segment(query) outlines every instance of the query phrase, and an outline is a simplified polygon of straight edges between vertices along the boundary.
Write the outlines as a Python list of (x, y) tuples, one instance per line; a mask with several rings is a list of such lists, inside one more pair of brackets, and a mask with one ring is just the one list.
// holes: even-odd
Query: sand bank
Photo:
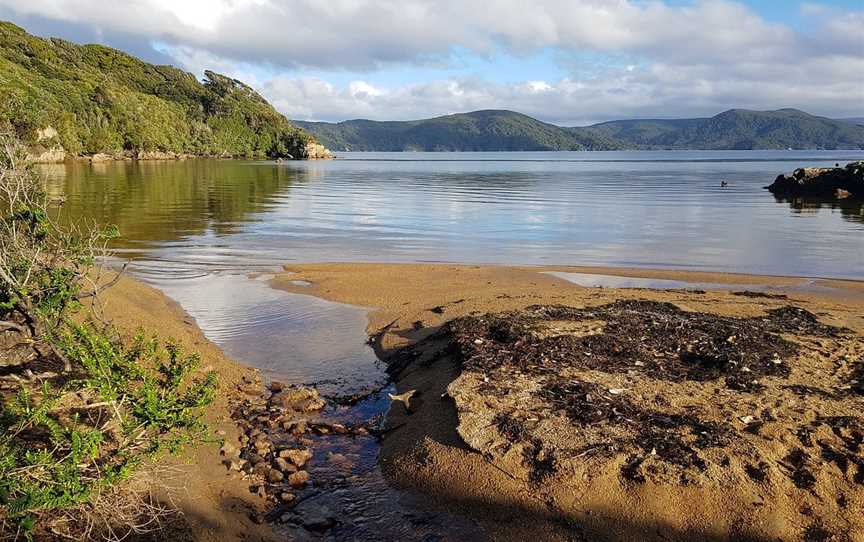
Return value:
[[(274, 286), (370, 308), (369, 329), (380, 355), (392, 363), (399, 392), (417, 390), (409, 413), (400, 402), (391, 408), (382, 450), (383, 469), (395, 484), (422, 490), (430, 496), (430, 503), (480, 519), (492, 538), (562, 540), (863, 540), (864, 466), (860, 413), (864, 405), (857, 382), (864, 354), (862, 284), (854, 281), (826, 281), (818, 291), (784, 290), (786, 298), (751, 297), (720, 291), (583, 288), (541, 271), (601, 273), (714, 283), (796, 286), (802, 279), (682, 272), (558, 267), (550, 269), (438, 265), (325, 264), (289, 266)], [(667, 336), (689, 344), (666, 344), (667, 333), (646, 333), (634, 367), (603, 365), (632, 358), (616, 348), (633, 346), (612, 332), (626, 329), (630, 339), (659, 322), (679, 330)], [(711, 366), (721, 356), (740, 356), (748, 367)], [(710, 368), (707, 373), (691, 373), (685, 359)], [(488, 313), (508, 313), (499, 321), (482, 316)], [(642, 300), (639, 304), (621, 306), (621, 300)], [(587, 350), (570, 357), (576, 344)], [(716, 335), (733, 329), (721, 342)], [(558, 313), (548, 307), (572, 307)], [(591, 362), (592, 350), (603, 362)]]

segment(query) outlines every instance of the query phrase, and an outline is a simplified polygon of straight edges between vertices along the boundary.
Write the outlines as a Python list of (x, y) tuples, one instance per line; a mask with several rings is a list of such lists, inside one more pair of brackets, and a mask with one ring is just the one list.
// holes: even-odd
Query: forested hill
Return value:
[(99, 45), (78, 45), (64, 40), (37, 38), (11, 23), (0, 21), (0, 129), (11, 126), (36, 153), (48, 151), (77, 155), (102, 153), (138, 157), (168, 153), (217, 156), (286, 157), (304, 158), (321, 151), (309, 134), (293, 125), (250, 87), (236, 80), (208, 71), (203, 84), (191, 74), (170, 66), (152, 65), (117, 50)]
[(298, 125), (312, 133), (327, 147), (336, 150), (367, 151), (546, 151), (569, 150), (606, 150), (622, 148), (620, 144), (602, 135), (586, 131), (564, 129), (512, 111), (494, 110), (485, 110), (468, 113), (449, 115), (425, 120), (380, 122), (368, 120), (352, 120), (339, 123), (326, 123), (294, 121)]
[(746, 149), (864, 149), (864, 128), (851, 122), (814, 116), (798, 110), (754, 111), (735, 109), (707, 118), (624, 120), (607, 122), (585, 127), (558, 127), (512, 111), (487, 110), (414, 121), (389, 121), (353, 120), (337, 123), (293, 121), (309, 131), (330, 149), (359, 151), (484, 151), (664, 149), (700, 149), (713, 150)]
[(599, 134), (617, 138), (623, 143), (634, 147), (719, 150), (740, 149), (864, 149), (864, 127), (847, 122), (812, 115), (796, 109), (783, 109), (775, 111), (759, 111), (732, 109), (707, 119), (688, 119), (657, 121), (616, 121), (588, 127)]

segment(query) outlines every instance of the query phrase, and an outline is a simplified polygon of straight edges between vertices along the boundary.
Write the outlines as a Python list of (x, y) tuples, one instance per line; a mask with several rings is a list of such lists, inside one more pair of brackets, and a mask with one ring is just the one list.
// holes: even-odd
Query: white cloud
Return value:
[[(808, 23), (803, 31), (765, 20), (746, 5), (726, 0), (703, 0), (685, 4), (656, 1), (596, 0), (486, 0), (482, 3), (463, 0), (164, 0), (127, 0), (123, 3), (100, 0), (0, 0), (0, 12), (87, 26), (151, 43), (156, 42), (182, 66), (199, 73), (205, 67), (225, 72), (256, 85), (288, 115), (299, 118), (413, 118), (479, 108), (506, 107), (560, 122), (639, 116), (709, 114), (733, 106), (764, 108), (795, 106), (825, 114), (859, 114), (864, 100), (864, 11), (846, 12), (812, 3), (799, 6)], [(296, 73), (303, 70), (367, 72), (406, 65), (448, 65), (456, 51), (479, 56), (528, 55), (553, 49), (561, 61), (587, 53), (624, 58), (623, 67), (598, 65), (588, 76), (573, 69), (570, 77), (496, 84), (476, 79), (444, 79), (383, 87), (362, 76), (342, 87)], [(283, 73), (268, 81), (261, 73)]]
[(375, 94), (353, 92), (350, 87), (340, 88), (317, 78), (276, 77), (262, 87), (262, 93), (290, 118), (305, 120), (340, 120), (356, 118), (369, 118), (379, 120), (406, 120), (490, 108), (513, 109), (555, 124), (579, 125), (619, 118), (684, 116), (710, 116), (730, 107), (769, 109), (785, 107), (801, 107), (815, 113), (832, 116), (844, 116), (861, 109), (864, 87), (856, 78), (837, 77), (840, 72), (864, 73), (864, 58), (824, 64), (819, 61), (803, 61), (796, 67), (787, 66), (773, 70), (747, 64), (739, 66), (719, 78), (714, 65), (683, 66), (658, 63), (641, 68), (632, 66), (608, 70), (596, 77), (585, 79), (566, 78), (556, 81), (527, 81), (523, 83), (502, 84), (475, 79), (447, 79), (376, 89)]
[[(778, 59), (801, 47), (795, 33), (787, 27), (766, 22), (744, 5), (727, 1), (701, 1), (693, 5), (670, 6), (658, 1), (638, 2), (623, 0), (536, 0), (529, 4), (521, 0), (487, 0), (483, 6), (464, 0), (334, 0), (323, 2), (317, 0), (131, 0), (121, 3), (96, 0), (3, 0), (0, 5), (19, 13), (90, 24), (151, 38), (155, 36), (176, 45), (199, 48), (233, 60), (268, 63), (285, 67), (372, 68), (388, 62), (425, 62), (435, 57), (447, 57), (454, 46), (482, 55), (502, 48), (523, 53), (551, 47), (564, 50), (631, 51), (691, 61)], [(842, 35), (861, 36), (853, 21), (835, 24)]]

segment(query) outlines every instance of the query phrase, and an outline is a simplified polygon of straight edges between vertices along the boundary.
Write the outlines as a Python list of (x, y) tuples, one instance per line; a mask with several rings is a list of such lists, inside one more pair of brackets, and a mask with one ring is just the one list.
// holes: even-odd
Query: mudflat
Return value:
[[(443, 265), (322, 264), (290, 266), (272, 282), (277, 287), (373, 308), (368, 328), (380, 356), (388, 362), (399, 393), (414, 392), (409, 402), (392, 403), (382, 446), (382, 466), (393, 483), (426, 492), (432, 504), (479, 520), (491, 538), (506, 540), (864, 540), (864, 418), (864, 305), (861, 282), (825, 280), (818, 291), (784, 289), (783, 295), (757, 289), (763, 286), (795, 287), (802, 279), (667, 271), (521, 268)], [(546, 273), (552, 270), (755, 286), (752, 290), (727, 291), (584, 288)], [(312, 286), (296, 287), (296, 280), (308, 281)]]

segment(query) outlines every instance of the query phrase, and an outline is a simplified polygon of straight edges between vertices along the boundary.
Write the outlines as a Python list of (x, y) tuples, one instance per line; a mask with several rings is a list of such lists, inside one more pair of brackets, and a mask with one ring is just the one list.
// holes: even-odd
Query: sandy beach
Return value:
[[(597, 540), (862, 540), (864, 495), (860, 421), (855, 417), (864, 405), (857, 382), (864, 345), (859, 337), (864, 325), (860, 282), (830, 281), (830, 293), (797, 292), (773, 297), (716, 291), (583, 288), (542, 272), (550, 269), (435, 265), (326, 264), (289, 266), (273, 286), (373, 308), (368, 329), (382, 358), (390, 362), (400, 394), (414, 390), (409, 412), (401, 402), (391, 407), (382, 450), (383, 467), (394, 484), (426, 492), (435, 505), (479, 518), (492, 539)], [(612, 371), (598, 365), (563, 365), (551, 373), (592, 390), (564, 388), (592, 405), (542, 401), (550, 377), (495, 363), (488, 349), (547, 347), (566, 335), (576, 339), (609, 336), (604, 329), (625, 326), (621, 314), (641, 314), (719, 330), (736, 329), (742, 336), (729, 335), (730, 352), (767, 347), (776, 351), (760, 375), (754, 356), (753, 379), (718, 373), (667, 378), (661, 373), (646, 373), (652, 362)], [(789, 286), (801, 279), (661, 271), (555, 268), (559, 271), (602, 273), (704, 282)], [(530, 333), (510, 344), (491, 323), (482, 335), (483, 314), (499, 312), (522, 318), (532, 310)], [(639, 426), (676, 437), (641, 450)], [(548, 317), (550, 307), (572, 307), (576, 314)], [(759, 331), (750, 344), (744, 336), (752, 329)], [(577, 312), (587, 307), (598, 309), (593, 316)], [(620, 306), (622, 300), (638, 300), (642, 304)], [(295, 286), (297, 279), (310, 282), (311, 286)], [(668, 334), (658, 333), (661, 349)], [(494, 363), (482, 366), (484, 355)]]
[[(802, 279), (633, 269), (488, 267), (452, 265), (320, 264), (291, 266), (271, 281), (274, 287), (371, 308), (367, 331), (378, 356), (389, 363), (398, 393), (413, 392), (408, 403), (393, 401), (383, 433), (380, 462), (391, 484), (427, 495), (430, 508), (469, 517), (494, 540), (862, 540), (864, 525), (858, 512), (864, 505), (864, 463), (858, 414), (864, 406), (860, 381), (864, 323), (861, 282), (826, 281), (817, 292), (792, 290)], [(156, 498), (183, 512), (183, 520), (172, 533), (175, 539), (204, 540), (279, 538), (260, 518), (273, 504), (249, 492), (248, 481), (226, 469), (216, 445), (201, 447), (159, 466), (159, 479), (153, 485)], [(647, 314), (650, 319), (735, 331), (731, 351), (778, 351), (763, 371), (755, 360), (745, 382), (723, 373), (691, 373), (672, 365), (651, 373), (651, 359), (627, 350), (620, 355), (636, 365), (613, 370), (572, 360), (573, 343), (592, 348), (608, 364), (619, 358), (599, 352), (598, 336), (613, 342), (614, 326), (643, 326), (645, 337), (662, 343), (674, 334), (628, 318)], [(110, 321), (131, 332), (143, 326), (202, 354), (202, 368), (217, 371), (222, 392), (207, 416), (218, 438), (237, 443), (240, 432), (231, 417), (231, 403), (259, 381), (256, 371), (227, 358), (177, 305), (155, 289), (125, 278), (104, 299), (102, 310)], [(706, 283), (778, 287), (794, 293), (771, 295), (725, 291), (584, 288), (546, 272), (576, 272)], [(569, 361), (539, 376), (529, 365), (509, 366), (530, 355), (528, 346)], [(501, 337), (502, 322), (508, 333), (520, 339)], [(512, 348), (523, 352), (508, 358)], [(807, 312), (787, 312), (790, 306)]]

